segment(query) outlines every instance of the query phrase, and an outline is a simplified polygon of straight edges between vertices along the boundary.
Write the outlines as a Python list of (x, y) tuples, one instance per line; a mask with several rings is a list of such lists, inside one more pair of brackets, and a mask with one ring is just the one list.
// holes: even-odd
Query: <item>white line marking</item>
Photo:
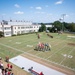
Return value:
[(20, 52), (24, 52), (24, 51), (17, 49), (7, 45), (0, 43), (0, 45), (13, 49)]
[(1, 52), (0, 53), (5, 56), (5, 54)]
[[(74, 48), (67, 54), (70, 55), (75, 49), (75, 48)], [(66, 58), (66, 57), (60, 62), (61, 65), (62, 63)]]
[(52, 56), (64, 48), (66, 45), (64, 45), (61, 49), (57, 50), (56, 51), (56, 52), (49, 56), (47, 59), (51, 58)]
[[(65, 42), (63, 41), (58, 43), (57, 43), (51, 47), (54, 47), (60, 44), (61, 43)], [(35, 54), (36, 55), (42, 54), (40, 53), (42, 52)]]
[(27, 45), (27, 47), (33, 47), (33, 45)]
[[(44, 58), (33, 55), (24, 51), (22, 51), (20, 50), (7, 45), (0, 43), (0, 45), (2, 45), (9, 48), (13, 49), (20, 52), (23, 52), (24, 55), (25, 53), (32, 56), (45, 60), (51, 63), (55, 63), (51, 61)], [(66, 68), (66, 67), (60, 64), (57, 65), (59, 65)], [(68, 69), (73, 70), (75, 71), (75, 69), (68, 68)], [(45, 64), (47, 64), (46, 62)]]

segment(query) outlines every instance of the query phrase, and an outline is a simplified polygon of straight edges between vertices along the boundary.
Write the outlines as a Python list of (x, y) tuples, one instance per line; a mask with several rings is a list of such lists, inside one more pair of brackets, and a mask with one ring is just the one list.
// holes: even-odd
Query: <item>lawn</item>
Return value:
[[(66, 67), (70, 68), (70, 69), (75, 71), (75, 38), (66, 37), (69, 36), (75, 36), (75, 34), (70, 34), (64, 33), (59, 35), (56, 33), (51, 33), (49, 34), (53, 36), (53, 38), (48, 37), (47, 34), (48, 33), (42, 32), (44, 33), (39, 33), (40, 35), (40, 39), (38, 39), (36, 34), (35, 33), (33, 34), (28, 34), (24, 35), (16, 36), (1, 38), (0, 39), (0, 58), (1, 56), (4, 60), (6, 56), (9, 56), (11, 58), (24, 53), (28, 53), (35, 56), (39, 57), (47, 61), (50, 61), (54, 63), (58, 64), (62, 66), (66, 66)], [(51, 51), (41, 52), (43, 51), (36, 51), (34, 50), (35, 46), (40, 42), (47, 43), (51, 44)]]

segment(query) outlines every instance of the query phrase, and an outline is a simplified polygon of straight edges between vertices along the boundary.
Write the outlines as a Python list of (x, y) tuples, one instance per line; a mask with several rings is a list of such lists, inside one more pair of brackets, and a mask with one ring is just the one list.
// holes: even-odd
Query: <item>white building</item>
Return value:
[(11, 33), (11, 25), (3, 25), (3, 29), (4, 35), (5, 37), (13, 35)]
[(1, 21), (0, 24), (0, 31), (4, 32), (4, 37), (11, 36), (11, 26), (9, 25), (3, 24)]
[(5, 37), (13, 35), (21, 34), (33, 32), (38, 32), (39, 28), (39, 25), (33, 25), (32, 22), (28, 21), (30, 22), (26, 21), (2, 21), (0, 24), (0, 31), (4, 32), (4, 35)]
[(39, 28), (39, 26), (37, 25), (11, 25), (11, 31), (12, 35), (16, 34), (14, 35), (27, 33), (34, 32), (38, 32)]
[[(35, 24), (31, 23), (33, 22), (27, 21), (19, 21), (15, 20), (17, 21), (11, 21), (13, 20), (8, 21), (2, 20), (4, 21), (0, 22), (0, 31), (4, 32), (4, 35), (5, 37), (15, 35), (27, 33), (34, 32), (38, 32), (39, 28), (40, 26), (41, 28), (41, 25)], [(46, 29), (48, 27), (52, 27), (52, 25), (46, 25)]]
[(2, 26), (0, 21), (0, 31), (2, 31)]

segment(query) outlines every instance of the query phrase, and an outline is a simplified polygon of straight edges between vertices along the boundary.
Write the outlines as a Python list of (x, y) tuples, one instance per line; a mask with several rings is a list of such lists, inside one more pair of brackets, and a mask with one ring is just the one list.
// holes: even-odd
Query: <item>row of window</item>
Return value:
[[(22, 29), (29, 28), (37, 28), (34, 26), (35, 27), (31, 26), (30, 26), (28, 27), (18, 27), (18, 29)], [(38, 26), (37, 27), (38, 29)], [(16, 27), (15, 28), (16, 30)]]
[(11, 29), (11, 27), (4, 27), (5, 30), (7, 30)]
[(7, 35), (11, 35), (11, 32), (6, 32), (3, 34)]
[[(10, 30), (12, 28), (10, 27), (4, 27), (4, 30)], [(2, 27), (0, 27), (0, 30), (2, 30)]]
[[(18, 31), (17, 34), (20, 34), (30, 32), (34, 32), (36, 30), (27, 30), (25, 31)], [(15, 32), (16, 34), (16, 31)]]

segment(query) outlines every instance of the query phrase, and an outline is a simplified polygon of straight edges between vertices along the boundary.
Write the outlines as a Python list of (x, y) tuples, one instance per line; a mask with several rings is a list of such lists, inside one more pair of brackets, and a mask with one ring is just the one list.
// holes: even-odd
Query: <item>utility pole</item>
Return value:
[(67, 14), (62, 14), (62, 31), (64, 31), (64, 27), (63, 29), (64, 25), (64, 18), (66, 15)]

